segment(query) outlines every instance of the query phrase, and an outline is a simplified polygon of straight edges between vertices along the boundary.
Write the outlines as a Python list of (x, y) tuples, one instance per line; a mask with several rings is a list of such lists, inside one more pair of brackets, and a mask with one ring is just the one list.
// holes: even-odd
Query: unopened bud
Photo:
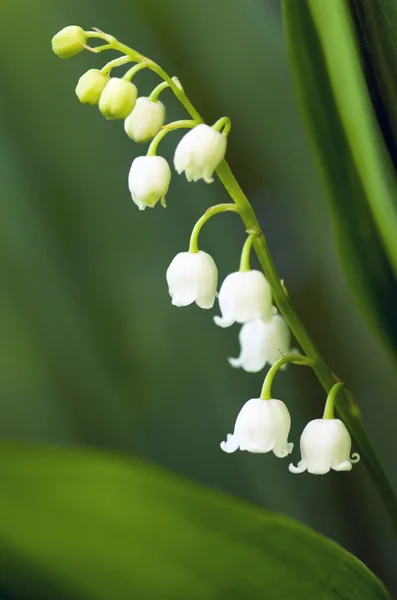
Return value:
[(84, 46), (87, 42), (87, 37), (85, 32), (80, 26), (67, 26), (58, 32), (52, 39), (52, 50), (59, 58), (69, 58), (81, 52), (84, 48)]
[(137, 96), (137, 88), (133, 83), (119, 78), (113, 77), (109, 81), (103, 90), (99, 102), (99, 108), (102, 114), (108, 119), (125, 119), (131, 112), (135, 104)]
[(90, 69), (80, 77), (75, 91), (77, 96), (82, 103), (93, 105), (98, 105), (102, 93), (109, 80), (109, 76), (96, 69)]

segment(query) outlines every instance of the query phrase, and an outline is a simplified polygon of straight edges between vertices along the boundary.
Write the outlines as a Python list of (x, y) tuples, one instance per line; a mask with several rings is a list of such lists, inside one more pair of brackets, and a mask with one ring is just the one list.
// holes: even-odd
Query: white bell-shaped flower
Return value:
[(169, 288), (169, 292), (172, 299), (172, 304), (179, 307), (189, 305), (195, 302), (200, 308), (207, 309), (211, 309), (215, 301), (218, 277), (218, 273), (216, 265), (212, 257), (208, 254), (202, 251), (196, 252), (182, 252), (176, 255), (172, 261), (166, 273), (166, 277)]
[(339, 471), (351, 471), (353, 463), (357, 463), (360, 458), (356, 452), (350, 456), (351, 446), (351, 437), (346, 427), (342, 421), (338, 419), (316, 419), (309, 422), (306, 426), (301, 436), (300, 445), (302, 458), (296, 467), (292, 464), (289, 465), (289, 470), (293, 473), (303, 473), (306, 469), (309, 473), (316, 474), (326, 474), (332, 469)]
[(146, 97), (139, 97), (132, 111), (127, 117), (124, 122), (124, 127), (125, 131), (130, 138), (139, 143), (148, 141), (154, 137), (159, 131), (163, 125), (165, 120), (165, 106), (159, 101), (153, 101)]
[(219, 306), (223, 317), (215, 316), (214, 320), (217, 325), (223, 327), (227, 327), (231, 325), (235, 322), (240, 323), (247, 323), (252, 320), (261, 319), (268, 321), (274, 313), (275, 309), (272, 305), (272, 294), (270, 286), (266, 278), (263, 273), (257, 270), (251, 270), (236, 272), (229, 274), (223, 282), (219, 292)]
[(288, 437), (291, 424), (291, 420), (289, 412), (285, 404), (281, 401), (276, 399), (266, 400), (255, 398), (248, 401), (244, 404), (237, 417), (234, 429), (234, 434), (227, 434), (227, 440), (220, 444), (221, 449), (228, 453), (234, 452), (238, 449), (254, 453), (266, 453), (272, 451), (277, 457), (282, 458), (291, 453), (293, 448), (293, 444), (288, 442)]
[(186, 134), (179, 143), (176, 149), (174, 157), (174, 165), (176, 170), (180, 175), (184, 170), (188, 181), (197, 181), (202, 178), (207, 183), (213, 183), (212, 175), (214, 171), (223, 159), (225, 155), (227, 146), (226, 137), (211, 127), (205, 124), (200, 124)]
[(128, 179), (128, 185), (133, 200), (140, 210), (144, 210), (147, 207), (153, 207), (160, 199), (165, 205), (165, 197), (168, 191), (171, 178), (171, 170), (166, 160), (160, 156), (140, 156), (135, 159), (131, 166)]
[(275, 364), (282, 356), (291, 353), (290, 344), (290, 331), (284, 319), (279, 315), (275, 313), (268, 322), (258, 319), (244, 324), (239, 333), (239, 339), (241, 347), (240, 357), (236, 358), (229, 358), (229, 363), (236, 368), (242, 367), (246, 372), (257, 372), (263, 369), (267, 363), (271, 365)]

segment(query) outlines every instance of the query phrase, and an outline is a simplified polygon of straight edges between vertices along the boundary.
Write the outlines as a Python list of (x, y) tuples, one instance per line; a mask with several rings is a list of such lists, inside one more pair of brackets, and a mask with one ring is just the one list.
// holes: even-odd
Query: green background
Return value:
[[(79, 104), (73, 92), (78, 77), (89, 68), (100, 67), (107, 58), (86, 53), (65, 62), (51, 54), (50, 38), (65, 25), (98, 26), (160, 63), (170, 74), (178, 76), (190, 98), (209, 123), (226, 114), (233, 120), (227, 158), (258, 214), (275, 261), (302, 318), (332, 369), (355, 390), (367, 426), (393, 485), (397, 487), (395, 422), (397, 417), (395, 364), (357, 310), (338, 262), (330, 218), (297, 109), (290, 74), (278, 1), (199, 0), (84, 1), (16, 0), (2, 4), (0, 23), (0, 60), (2, 71), (0, 94), (0, 332), (0, 431), (2, 438), (108, 448), (147, 459), (186, 476), (296, 518), (343, 545), (370, 567), (391, 589), (397, 590), (394, 573), (396, 552), (387, 517), (361, 463), (349, 475), (332, 473), (328, 477), (291, 476), (286, 463), (269, 455), (225, 454), (218, 449), (243, 402), (259, 393), (264, 373), (253, 375), (231, 369), (225, 358), (238, 355), (237, 326), (223, 331), (212, 324), (213, 311), (201, 311), (195, 306), (179, 310), (170, 305), (164, 271), (176, 253), (186, 248), (192, 225), (209, 205), (228, 200), (219, 182), (189, 184), (174, 173), (166, 207), (139, 212), (128, 194), (127, 175), (132, 159), (146, 150), (128, 140), (120, 123), (106, 122), (98, 111)], [(293, 419), (291, 440), (297, 441), (305, 422), (320, 415), (325, 397), (309, 370), (290, 367), (276, 379), (275, 394), (288, 403)], [(235, 214), (215, 217), (201, 235), (202, 248), (214, 256), (222, 278), (237, 267), (244, 231)], [(158, 80), (144, 71), (135, 80), (142, 94), (147, 94)], [(168, 92), (163, 93), (170, 120), (186, 116)], [(174, 132), (159, 148), (170, 161), (179, 134)]]

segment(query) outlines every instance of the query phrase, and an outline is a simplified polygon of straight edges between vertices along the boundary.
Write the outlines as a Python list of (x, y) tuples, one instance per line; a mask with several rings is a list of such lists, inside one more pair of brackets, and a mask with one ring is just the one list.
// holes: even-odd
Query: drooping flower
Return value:
[(277, 457), (282, 458), (291, 453), (293, 448), (293, 444), (288, 442), (288, 437), (291, 424), (291, 420), (289, 412), (285, 404), (281, 401), (276, 399), (266, 400), (255, 398), (246, 402), (241, 409), (237, 417), (233, 434), (228, 434), (226, 441), (222, 442), (220, 446), (222, 450), (228, 453), (234, 452), (238, 449), (254, 453), (266, 453), (272, 451)]
[(200, 308), (207, 309), (212, 308), (215, 300), (217, 287), (218, 273), (216, 265), (212, 257), (208, 254), (202, 251), (196, 252), (181, 252), (175, 256), (167, 270), (166, 277), (169, 288), (169, 292), (172, 299), (172, 304), (179, 307), (189, 305), (195, 302)]
[(85, 32), (80, 26), (67, 26), (58, 32), (52, 39), (52, 50), (59, 58), (69, 58), (78, 54), (84, 49), (84, 46), (87, 42), (87, 37)]
[(94, 105), (98, 105), (102, 93), (109, 80), (109, 76), (96, 69), (90, 69), (81, 76), (76, 87), (75, 92), (80, 101), (85, 104)]
[(146, 97), (139, 97), (132, 111), (127, 117), (124, 122), (124, 127), (127, 134), (130, 138), (139, 143), (148, 141), (154, 137), (159, 131), (163, 125), (165, 120), (165, 106), (159, 101), (153, 101)]
[(293, 473), (303, 473), (306, 469), (309, 473), (316, 474), (326, 474), (332, 469), (338, 471), (351, 471), (352, 465), (360, 459), (359, 455), (355, 453), (350, 456), (351, 446), (351, 437), (346, 427), (342, 421), (338, 419), (316, 419), (309, 422), (306, 426), (301, 436), (300, 445), (302, 458), (296, 467), (291, 463), (288, 469)]
[(213, 183), (212, 175), (214, 171), (223, 159), (225, 155), (227, 142), (225, 136), (206, 124), (200, 124), (186, 134), (179, 143), (176, 149), (174, 157), (174, 165), (176, 170), (180, 175), (184, 170), (188, 181), (197, 181), (202, 178), (207, 183)]
[(132, 164), (130, 170), (128, 180), (129, 189), (133, 200), (140, 210), (144, 210), (147, 207), (153, 207), (160, 199), (164, 204), (171, 178), (171, 170), (166, 160), (160, 156), (140, 156), (135, 159)]
[(258, 319), (262, 319), (267, 322), (271, 317), (275, 310), (272, 304), (272, 294), (270, 286), (266, 278), (263, 273), (257, 270), (251, 270), (236, 272), (229, 274), (222, 283), (219, 294), (219, 306), (223, 317), (215, 316), (214, 320), (217, 325), (223, 327), (227, 327), (231, 325), (235, 322), (240, 323), (246, 323)]
[(106, 119), (124, 119), (130, 114), (134, 107), (137, 97), (137, 88), (132, 82), (116, 77), (111, 77), (101, 94), (99, 102), (99, 109)]
[(268, 322), (258, 319), (244, 324), (239, 333), (239, 339), (241, 347), (240, 357), (236, 358), (229, 358), (228, 361), (235, 369), (241, 367), (248, 372), (257, 372), (263, 369), (266, 364), (274, 365), (283, 355), (291, 354), (290, 343), (290, 331), (284, 319), (279, 315), (275, 313)]

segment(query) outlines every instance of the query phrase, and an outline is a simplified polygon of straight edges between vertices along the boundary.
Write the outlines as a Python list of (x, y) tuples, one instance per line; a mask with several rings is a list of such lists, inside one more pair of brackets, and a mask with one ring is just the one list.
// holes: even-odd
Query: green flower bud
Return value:
[(109, 80), (109, 76), (96, 69), (90, 69), (80, 77), (75, 92), (81, 103), (93, 105), (98, 105), (102, 93)]
[(68, 58), (78, 54), (84, 49), (84, 46), (87, 42), (87, 38), (83, 29), (78, 26), (67, 26), (57, 33), (52, 39), (52, 50), (59, 58)]
[(99, 109), (106, 119), (125, 119), (130, 113), (134, 107), (137, 96), (137, 88), (133, 83), (119, 78), (113, 77), (108, 82), (101, 95), (99, 102)]

